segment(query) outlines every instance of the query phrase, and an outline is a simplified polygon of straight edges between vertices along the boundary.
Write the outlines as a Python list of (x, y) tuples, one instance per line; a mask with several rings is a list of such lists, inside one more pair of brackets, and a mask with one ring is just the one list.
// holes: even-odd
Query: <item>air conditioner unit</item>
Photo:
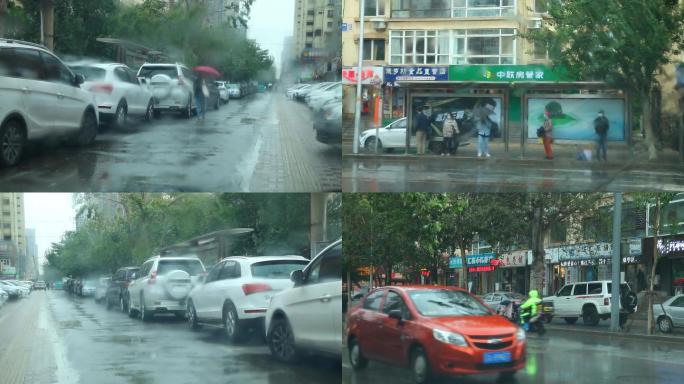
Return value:
[(385, 30), (386, 28), (386, 23), (384, 19), (380, 18), (374, 18), (370, 20), (376, 30)]
[(541, 28), (543, 24), (543, 20), (541, 19), (530, 19), (529, 21), (528, 19), (527, 28), (530, 29), (537, 29)]

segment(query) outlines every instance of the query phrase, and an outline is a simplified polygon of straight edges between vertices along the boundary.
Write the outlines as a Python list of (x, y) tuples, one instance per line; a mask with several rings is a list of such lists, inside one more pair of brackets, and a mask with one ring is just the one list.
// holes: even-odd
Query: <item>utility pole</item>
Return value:
[(0, 0), (0, 38), (5, 36), (6, 31), (5, 30), (5, 26), (7, 23), (7, 11), (8, 7), (7, 0)]
[(611, 305), (611, 331), (616, 332), (620, 330), (619, 318), (620, 288), (620, 274), (621, 254), (620, 250), (621, 228), (621, 214), (622, 196), (619, 192), (614, 194), (613, 228), (612, 255), (612, 282)]
[(356, 102), (355, 111), (354, 128), (353, 149), (353, 153), (357, 154), (359, 150), (359, 146), (358, 139), (360, 135), (361, 102), (362, 90), (362, 81), (363, 59), (363, 48), (365, 16), (365, 0), (360, 0), (360, 14), (359, 45), (357, 76), (357, 83)]
[(42, 27), (41, 34), (41, 43), (46, 46), (50, 50), (54, 50), (54, 0), (41, 0), (41, 23)]

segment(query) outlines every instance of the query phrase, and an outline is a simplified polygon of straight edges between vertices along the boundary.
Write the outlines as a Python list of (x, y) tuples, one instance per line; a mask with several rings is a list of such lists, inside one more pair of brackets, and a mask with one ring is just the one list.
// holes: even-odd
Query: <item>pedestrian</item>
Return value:
[(553, 130), (553, 122), (550, 117), (550, 112), (545, 110), (545, 119), (543, 125), (544, 131), (543, 142), (545, 155), (545, 159), (549, 160), (553, 160), (553, 155), (552, 148), (553, 138), (552, 134)]
[(193, 86), (193, 89), (195, 97), (195, 101), (197, 113), (197, 122), (203, 121), (205, 116), (206, 106), (205, 102), (208, 96), (208, 89), (204, 81), (204, 78), (198, 75), (195, 79)]
[(460, 132), (458, 128), (457, 122), (453, 118), (452, 113), (447, 113), (443, 126), (443, 133), (444, 143), (442, 151), (442, 156), (446, 155), (452, 156), (457, 148), (457, 136)]
[(605, 116), (603, 110), (600, 110), (594, 122), (594, 128), (596, 133), (598, 137), (597, 146), (597, 160), (601, 161), (602, 156), (604, 161), (607, 161), (606, 153), (607, 151), (607, 135), (609, 128), (609, 121)]
[(491, 122), (489, 118), (489, 114), (493, 113), (493, 106), (488, 104), (477, 109), (475, 115), (478, 138), (478, 157), (486, 156), (487, 157), (491, 157), (489, 150), (489, 141), (491, 134)]
[(416, 131), (417, 153), (419, 155), (424, 155), (425, 151), (426, 143), (428, 135), (430, 128), (430, 122), (428, 117), (424, 112), (429, 108), (424, 106), (418, 108), (418, 115), (416, 119)]

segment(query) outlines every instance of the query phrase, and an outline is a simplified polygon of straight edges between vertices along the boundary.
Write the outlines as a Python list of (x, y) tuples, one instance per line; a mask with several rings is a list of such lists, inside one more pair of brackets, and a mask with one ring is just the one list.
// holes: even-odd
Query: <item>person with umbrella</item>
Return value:
[(215, 77), (219, 77), (220, 73), (211, 67), (205, 66), (198, 66), (192, 69), (196, 72), (196, 75), (193, 86), (193, 92), (195, 96), (196, 105), (197, 111), (198, 121), (204, 121), (204, 119), (207, 107), (206, 101), (209, 96), (209, 90), (204, 77), (206, 76)]

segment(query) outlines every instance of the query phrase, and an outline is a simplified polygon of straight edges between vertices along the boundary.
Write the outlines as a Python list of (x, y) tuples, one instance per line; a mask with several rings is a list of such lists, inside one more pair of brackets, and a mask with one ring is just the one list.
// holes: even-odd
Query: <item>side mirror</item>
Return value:
[(84, 78), (81, 74), (76, 74), (74, 78), (74, 84), (75, 86), (79, 86), (84, 83), (85, 79)]
[(290, 277), (291, 281), (293, 281), (295, 286), (297, 286), (301, 285), (304, 281), (304, 274), (302, 270), (296, 270), (291, 273)]
[(147, 83), (147, 79), (143, 77), (139, 77), (138, 80), (140, 85), (146, 85)]
[(388, 314), (389, 318), (395, 319), (399, 321), (399, 323), (403, 322), (403, 318), (401, 310), (395, 309), (397, 310), (391, 310)]

